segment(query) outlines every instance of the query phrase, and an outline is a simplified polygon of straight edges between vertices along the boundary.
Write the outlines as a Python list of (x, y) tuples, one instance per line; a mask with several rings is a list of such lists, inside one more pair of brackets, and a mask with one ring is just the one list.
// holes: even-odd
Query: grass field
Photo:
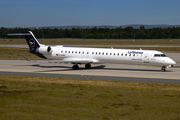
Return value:
[[(100, 81), (96, 81), (72, 79), (47, 78), (31, 77), (4, 76), (0, 75), (0, 120), (24, 119), (28, 120), (37, 119), (71, 119), (76, 120), (83, 119), (112, 119), (145, 120), (143, 119), (152, 120), (180, 120), (180, 85), (161, 84), (143, 83), (121, 82)], [(180, 45), (180, 41), (178, 40), (168, 41), (170, 40), (162, 41), (153, 40), (145, 42), (141, 40), (133, 42), (132, 40), (126, 41), (120, 40), (91, 40), (40, 40), (41, 43), (46, 44), (53, 45), (57, 44), (72, 45), (138, 45)], [(24, 59), (20, 54), (24, 55), (31, 59), (39, 59), (38, 57), (29, 53), (26, 49), (16, 48), (8, 48), (0, 47), (0, 59)], [(26, 44), (26, 40), (0, 40), (0, 44)], [(142, 48), (145, 49), (155, 49), (164, 52), (179, 52), (180, 48), (175, 47), (173, 48)], [(130, 49), (139, 49), (137, 48), (127, 48)]]
[[(180, 45), (180, 40), (142, 40), (135, 40), (134, 42), (131, 40), (105, 39), (98, 40), (94, 39), (44, 39), (46, 40), (40, 39), (39, 42), (43, 44), (50, 45)], [(29, 53), (28, 53), (26, 49), (16, 48), (5, 48), (1, 47), (0, 50), (0, 59), (23, 59), (21, 55), (19, 54), (22, 54), (26, 56), (31, 59), (41, 59), (36, 56)], [(179, 53), (180, 51), (180, 47), (144, 47), (141, 49), (148, 50), (157, 50), (163, 52), (168, 52)], [(0, 44), (27, 44), (25, 39), (0, 39)], [(126, 47), (128, 48), (122, 47), (124, 48), (116, 48), (119, 49), (139, 49), (138, 47), (134, 48)], [(115, 46), (114, 49), (116, 49)]]
[[(129, 39), (125, 40), (113, 39), (100, 39), (102, 40), (96, 39), (59, 39), (39, 39), (39, 42), (43, 44), (50, 45), (180, 45), (180, 40), (159, 40), (161, 39), (153, 40), (135, 40), (133, 43), (133, 41)], [(36, 58), (34, 55), (30, 55), (27, 51), (26, 49), (10, 48), (2, 48), (1, 46), (0, 51), (0, 58), (3, 59), (21, 59), (20, 54), (24, 54), (30, 57), (32, 57), (32, 56)], [(145, 48), (143, 46), (143, 49), (148, 50), (156, 50), (164, 52), (176, 52), (174, 53), (180, 52), (180, 48), (178, 47), (169, 48), (169, 47), (164, 48), (160, 47), (152, 48), (149, 47)], [(27, 44), (25, 39), (0, 39), (0, 44)], [(124, 47), (120, 49), (140, 49), (138, 48), (124, 48)]]
[[(180, 45), (180, 41), (179, 39), (171, 40), (151, 39), (153, 40), (137, 40), (133, 41), (132, 39), (38, 39), (40, 43), (50, 45)], [(0, 44), (27, 44), (25, 39), (0, 39)]]
[(142, 120), (180, 120), (180, 85), (160, 84), (144, 83), (120, 82), (100, 81), (96, 81), (72, 79), (47, 78), (29, 77), (1, 76), (0, 77), (0, 120), (4, 119), (8, 120), (13, 119), (24, 119), (28, 120), (33, 119), (71, 119), (76, 120), (83, 119), (119, 119)]
[(27, 49), (19, 48), (12, 48), (0, 47), (0, 59), (14, 59), (18, 60), (16, 59), (23, 60), (25, 59), (20, 55), (22, 54), (31, 59), (42, 59), (37, 56), (28, 52)]

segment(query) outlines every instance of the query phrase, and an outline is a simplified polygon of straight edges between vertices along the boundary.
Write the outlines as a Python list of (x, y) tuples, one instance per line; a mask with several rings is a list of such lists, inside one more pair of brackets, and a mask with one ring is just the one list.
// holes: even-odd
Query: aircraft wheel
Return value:
[(86, 70), (87, 69), (90, 69), (91, 67), (91, 63), (90, 65), (89, 63), (85, 65)]
[(165, 72), (166, 71), (166, 67), (164, 65), (161, 69), (161, 71)]
[(75, 70), (79, 69), (79, 66), (76, 64), (77, 65), (73, 65), (72, 69), (73, 67), (73, 70)]

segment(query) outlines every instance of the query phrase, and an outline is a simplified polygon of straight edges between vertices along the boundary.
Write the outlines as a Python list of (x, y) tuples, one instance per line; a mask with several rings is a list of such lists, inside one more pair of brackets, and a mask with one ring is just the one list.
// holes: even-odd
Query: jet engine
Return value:
[(38, 50), (37, 48), (37, 52), (42, 53), (51, 53), (52, 52), (52, 48), (49, 46), (44, 46), (40, 47)]
[(47, 52), (50, 53), (52, 52), (52, 48), (49, 46), (48, 45)]

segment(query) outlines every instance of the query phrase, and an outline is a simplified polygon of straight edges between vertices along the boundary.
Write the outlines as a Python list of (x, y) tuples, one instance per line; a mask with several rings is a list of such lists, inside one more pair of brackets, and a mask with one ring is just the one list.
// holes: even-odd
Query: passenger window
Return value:
[(94, 52), (91, 53), (94, 54)]
[(70, 54), (70, 51), (69, 52)]
[(104, 55), (104, 53), (101, 54)]
[(79, 50), (79, 55), (81, 53)]
[(112, 53), (109, 54), (112, 55)]
[(119, 52), (117, 55), (119, 56)]
[(74, 51), (71, 52), (74, 53)]
[(63, 51), (60, 52), (63, 53)]
[(120, 55), (123, 56), (123, 53)]
[(99, 51), (99, 56), (101, 54)]
[(135, 56), (135, 54), (132, 55)]
[(127, 54), (124, 55), (127, 56)]
[(98, 54), (96, 51), (96, 56)]
[(105, 54), (108, 55), (108, 53)]
[(128, 55), (131, 56), (131, 54)]
[(115, 56), (115, 53), (114, 54)]
[(89, 54), (89, 52), (86, 53)]
[(75, 53), (77, 54), (77, 50)]

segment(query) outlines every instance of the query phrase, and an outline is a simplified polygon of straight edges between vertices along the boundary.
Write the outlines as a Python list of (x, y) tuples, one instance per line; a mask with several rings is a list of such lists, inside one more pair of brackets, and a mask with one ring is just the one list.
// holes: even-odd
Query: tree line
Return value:
[(52, 29), (46, 28), (45, 30), (44, 28), (38, 29), (32, 29), (16, 28), (10, 29), (2, 27), (0, 29), (0, 38), (23, 38), (20, 36), (5, 36), (5, 34), (12, 33), (18, 33), (26, 31), (32, 31), (37, 38), (71, 38), (90, 39), (180, 39), (180, 27), (166, 28), (155, 28), (147, 29), (143, 26), (139, 26), (141, 27), (139, 29), (135, 29), (132, 27), (121, 28), (121, 27), (115, 29), (103, 28), (96, 28), (98, 27), (82, 29), (83, 28), (62, 29), (56, 29), (58, 28)]

